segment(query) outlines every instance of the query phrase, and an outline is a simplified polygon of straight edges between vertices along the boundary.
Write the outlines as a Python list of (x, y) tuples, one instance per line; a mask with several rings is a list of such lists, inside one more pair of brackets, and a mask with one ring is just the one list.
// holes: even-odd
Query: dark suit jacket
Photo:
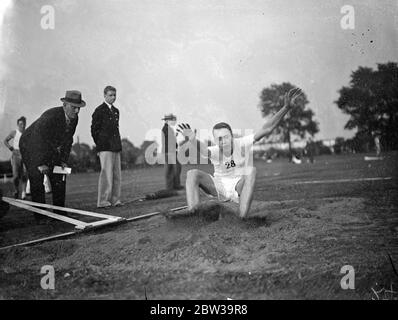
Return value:
[(168, 153), (172, 154), (176, 154), (177, 150), (177, 144), (176, 135), (173, 129), (166, 123), (165, 123), (162, 129), (162, 153), (164, 154), (168, 154)]
[(122, 152), (122, 147), (121, 140), (119, 130), (119, 110), (113, 106), (111, 111), (105, 101), (103, 104), (97, 107), (92, 116), (91, 134), (96, 145), (96, 149), (99, 153), (101, 151)]
[(29, 126), (21, 136), (19, 145), (23, 160), (27, 167), (36, 167), (42, 165), (46, 165), (50, 167), (68, 161), (69, 156), (73, 142), (73, 136), (75, 132), (78, 121), (78, 118), (71, 122), (69, 126), (67, 126), (65, 113), (63, 107), (55, 107), (46, 111), (34, 122)]

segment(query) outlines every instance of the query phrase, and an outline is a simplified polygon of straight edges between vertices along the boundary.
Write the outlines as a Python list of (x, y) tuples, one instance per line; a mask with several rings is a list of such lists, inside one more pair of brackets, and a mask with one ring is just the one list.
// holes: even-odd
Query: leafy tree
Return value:
[[(311, 137), (319, 131), (318, 124), (313, 118), (314, 116), (314, 112), (305, 106), (309, 103), (304, 92), (294, 102), (295, 106), (290, 111), (281, 122), (279, 126), (274, 130), (274, 134), (278, 135), (283, 142), (289, 142), (289, 154), (292, 150), (291, 141), (294, 135), (298, 136), (303, 139), (308, 133)], [(263, 117), (268, 117), (280, 110), (283, 106), (285, 94), (295, 87), (289, 83), (284, 83), (280, 84), (273, 84), (269, 87), (263, 89), (260, 95), (260, 102), (259, 107)]]
[(139, 149), (139, 156), (137, 159), (136, 164), (140, 165), (145, 167), (149, 165), (146, 159), (145, 158), (145, 154), (148, 148), (151, 148), (152, 151), (154, 146), (154, 152), (153, 156), (155, 156), (155, 157), (160, 153), (160, 149), (158, 143), (155, 141), (148, 140), (144, 140), (141, 145)]
[(152, 146), (153, 143), (157, 143), (155, 141), (145, 140), (144, 140), (141, 145), (139, 150), (141, 154), (145, 154), (146, 149), (150, 146)]
[(121, 142), (123, 142), (122, 143), (121, 165), (123, 170), (126, 169), (132, 168), (135, 164), (137, 158), (140, 154), (140, 149), (134, 146), (132, 142), (130, 142), (127, 138), (123, 138)]
[(82, 143), (75, 143), (72, 147), (71, 152), (68, 163), (72, 168), (74, 172), (85, 172), (90, 169), (97, 169), (98, 165), (97, 164), (97, 157), (95, 152), (88, 144)]
[(362, 141), (367, 145), (359, 149), (367, 150), (369, 145), (373, 144), (372, 137), (379, 134), (384, 147), (391, 149), (398, 149), (398, 67), (397, 63), (389, 62), (385, 64), (377, 64), (377, 71), (367, 67), (360, 67), (355, 71), (352, 72), (349, 86), (342, 87), (339, 91), (340, 96), (336, 103), (338, 108), (351, 117), (345, 125), (345, 129), (357, 129), (356, 137), (358, 142)]

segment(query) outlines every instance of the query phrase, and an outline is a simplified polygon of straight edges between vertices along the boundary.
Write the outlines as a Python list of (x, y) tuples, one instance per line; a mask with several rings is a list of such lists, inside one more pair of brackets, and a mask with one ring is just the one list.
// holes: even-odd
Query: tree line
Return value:
[[(351, 74), (349, 83), (338, 91), (339, 95), (338, 100), (334, 102), (341, 111), (350, 117), (343, 129), (356, 130), (355, 136), (351, 139), (336, 138), (337, 150), (356, 152), (370, 152), (374, 145), (374, 137), (378, 137), (384, 150), (398, 150), (398, 65), (394, 61), (383, 64), (377, 64), (377, 69), (366, 67), (360, 67)], [(296, 106), (282, 121), (274, 133), (279, 138), (279, 142), (287, 142), (289, 146), (289, 153), (292, 154), (291, 140), (298, 137), (302, 139), (314, 136), (319, 130), (319, 124), (314, 118), (314, 112), (306, 106), (309, 102), (305, 93), (295, 101)], [(259, 110), (264, 118), (273, 114), (283, 106), (283, 94), (296, 87), (290, 83), (273, 84), (269, 87), (263, 89), (260, 94)]]
[[(68, 163), (74, 172), (82, 172), (99, 171), (101, 168), (99, 160), (95, 146), (91, 147), (85, 143), (75, 143), (72, 148)], [(122, 145), (121, 162), (122, 170), (131, 169), (135, 167), (143, 167), (147, 165), (145, 161), (145, 149), (155, 141), (144, 141), (140, 147), (135, 147), (133, 143), (126, 138), (122, 138)]]

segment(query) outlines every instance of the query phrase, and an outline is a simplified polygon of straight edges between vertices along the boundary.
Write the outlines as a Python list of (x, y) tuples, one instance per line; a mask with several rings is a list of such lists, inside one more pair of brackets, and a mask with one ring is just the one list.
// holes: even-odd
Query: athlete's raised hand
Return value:
[(275, 114), (274, 114), (272, 118), (267, 120), (267, 121), (260, 130), (255, 133), (254, 138), (255, 143), (260, 140), (264, 137), (269, 136), (272, 132), (279, 124), (286, 114), (291, 110), (294, 105), (295, 100), (302, 94), (302, 90), (298, 88), (294, 88), (284, 95), (284, 106)]
[(284, 105), (288, 107), (288, 108), (292, 108), (296, 99), (302, 94), (302, 93), (301, 89), (297, 88), (292, 88), (294, 89), (289, 90), (289, 92), (285, 94), (284, 99)]
[(191, 141), (195, 138), (196, 134), (196, 131), (193, 131), (190, 126), (190, 125), (186, 123), (182, 123), (177, 126), (177, 132), (181, 133), (184, 137), (188, 138), (189, 141)]

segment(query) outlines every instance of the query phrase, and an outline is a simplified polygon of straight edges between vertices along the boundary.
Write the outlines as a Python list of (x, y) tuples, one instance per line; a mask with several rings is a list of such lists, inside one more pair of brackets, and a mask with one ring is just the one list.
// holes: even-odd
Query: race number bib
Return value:
[(234, 161), (235, 160), (233, 160), (225, 162), (225, 166), (227, 170), (231, 168), (237, 167), (236, 166), (236, 165)]

